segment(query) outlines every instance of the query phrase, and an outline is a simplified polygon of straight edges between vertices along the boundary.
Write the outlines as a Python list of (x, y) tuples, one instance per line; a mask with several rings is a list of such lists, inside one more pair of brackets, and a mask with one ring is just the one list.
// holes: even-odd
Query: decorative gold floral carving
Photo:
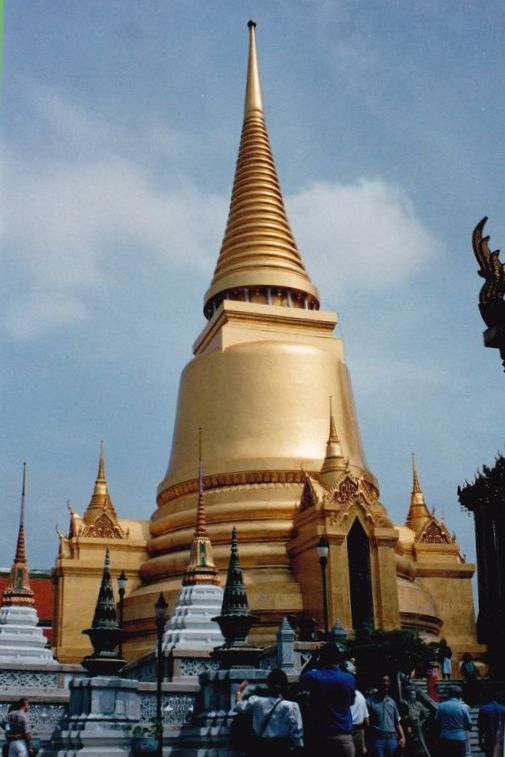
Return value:
[(420, 543), (433, 544), (449, 544), (453, 542), (453, 540), (444, 525), (437, 520), (433, 519), (420, 534), (416, 541)]
[(83, 528), (80, 535), (84, 537), (106, 538), (113, 539), (121, 539), (125, 538), (125, 534), (118, 524), (116, 524), (111, 520), (107, 514), (103, 513), (96, 519), (94, 523)]

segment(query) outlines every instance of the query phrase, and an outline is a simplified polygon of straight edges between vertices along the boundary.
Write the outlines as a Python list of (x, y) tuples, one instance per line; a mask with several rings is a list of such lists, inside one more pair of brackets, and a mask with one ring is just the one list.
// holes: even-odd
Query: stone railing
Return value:
[[(196, 698), (200, 688), (196, 682), (185, 687), (178, 684), (164, 684), (162, 688), (162, 717), (164, 725), (169, 726), (186, 724), (191, 718), (195, 708)], [(140, 698), (140, 723), (145, 725), (154, 720), (156, 715), (156, 685), (149, 683), (140, 683), (137, 691)]]

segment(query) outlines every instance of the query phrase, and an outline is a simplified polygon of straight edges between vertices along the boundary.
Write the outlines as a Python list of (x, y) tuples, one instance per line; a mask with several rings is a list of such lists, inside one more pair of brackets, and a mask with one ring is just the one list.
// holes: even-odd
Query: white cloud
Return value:
[[(128, 270), (130, 256), (145, 260), (147, 265), (212, 271), (225, 227), (230, 188), (211, 194), (183, 177), (158, 172), (155, 178), (134, 150), (139, 135), (118, 129), (116, 142), (114, 124), (97, 120), (96, 129), (91, 116), (52, 91), (41, 92), (29, 87), (34, 108), (66, 146), (90, 140), (92, 135), (101, 135), (101, 157), (84, 158), (82, 153), (62, 152), (57, 159), (46, 156), (36, 159), (7, 152), (6, 160), (5, 263), (24, 285), (10, 290), (4, 310), (4, 326), (14, 338), (28, 338), (91, 316), (93, 298), (106, 292), (110, 298), (120, 273)], [(314, 282), (323, 284), (323, 295), (339, 301), (347, 290), (386, 290), (414, 278), (439, 249), (439, 245), (417, 217), (412, 203), (403, 190), (380, 179), (362, 178), (351, 184), (316, 182), (286, 200), (299, 245)], [(143, 137), (152, 152), (165, 155), (185, 144), (168, 128), (162, 130), (148, 123)]]
[(422, 224), (416, 215), (413, 203), (402, 189), (379, 179), (362, 178), (351, 184), (315, 182), (288, 201), (290, 215), (295, 221), (296, 235), (305, 260), (310, 261), (309, 269), (314, 281), (324, 283), (325, 290), (341, 296), (348, 287), (362, 291), (384, 289), (396, 286), (415, 277), (441, 249), (441, 245)]
[(6, 247), (10, 252), (10, 264), (20, 268), (29, 292), (20, 304), (13, 291), (7, 306), (5, 323), (11, 335), (27, 337), (41, 333), (44, 329), (84, 317), (87, 297), (114, 284), (114, 269), (128, 266), (128, 257), (134, 249), (138, 256), (165, 266), (207, 267), (209, 251), (217, 248), (226, 214), (226, 201), (218, 196), (205, 194), (189, 183), (172, 189), (161, 189), (151, 182), (144, 169), (125, 159), (113, 158), (93, 163), (73, 163), (30, 162), (19, 159), (6, 162), (9, 190), (5, 215)]

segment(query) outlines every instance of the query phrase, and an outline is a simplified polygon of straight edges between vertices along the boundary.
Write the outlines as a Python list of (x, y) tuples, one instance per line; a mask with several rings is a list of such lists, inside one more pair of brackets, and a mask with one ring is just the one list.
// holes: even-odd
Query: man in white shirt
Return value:
[(365, 698), (359, 690), (356, 689), (354, 703), (350, 706), (354, 731), (353, 738), (355, 746), (355, 750), (356, 757), (367, 754), (367, 750), (365, 736), (365, 729), (369, 724), (369, 714)]
[(249, 681), (243, 681), (236, 692), (236, 703), (235, 710), (239, 712), (252, 711), (252, 724), (257, 740), (253, 753), (265, 757), (281, 757), (293, 753), (292, 748), (299, 749), (303, 746), (303, 726), (300, 709), (297, 703), (284, 699), (288, 686), (288, 679), (283, 670), (272, 670), (267, 677), (267, 690), (264, 696), (252, 695), (246, 699), (241, 699)]

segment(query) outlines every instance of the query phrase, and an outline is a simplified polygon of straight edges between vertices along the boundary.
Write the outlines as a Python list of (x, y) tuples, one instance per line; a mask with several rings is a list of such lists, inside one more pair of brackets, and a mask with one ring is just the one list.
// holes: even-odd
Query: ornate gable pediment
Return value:
[(80, 536), (84, 537), (88, 537), (116, 539), (124, 539), (126, 535), (122, 528), (109, 517), (106, 513), (101, 513), (93, 523), (84, 527), (80, 533)]
[(450, 534), (444, 523), (432, 517), (415, 539), (416, 543), (433, 544), (452, 544), (456, 540)]

